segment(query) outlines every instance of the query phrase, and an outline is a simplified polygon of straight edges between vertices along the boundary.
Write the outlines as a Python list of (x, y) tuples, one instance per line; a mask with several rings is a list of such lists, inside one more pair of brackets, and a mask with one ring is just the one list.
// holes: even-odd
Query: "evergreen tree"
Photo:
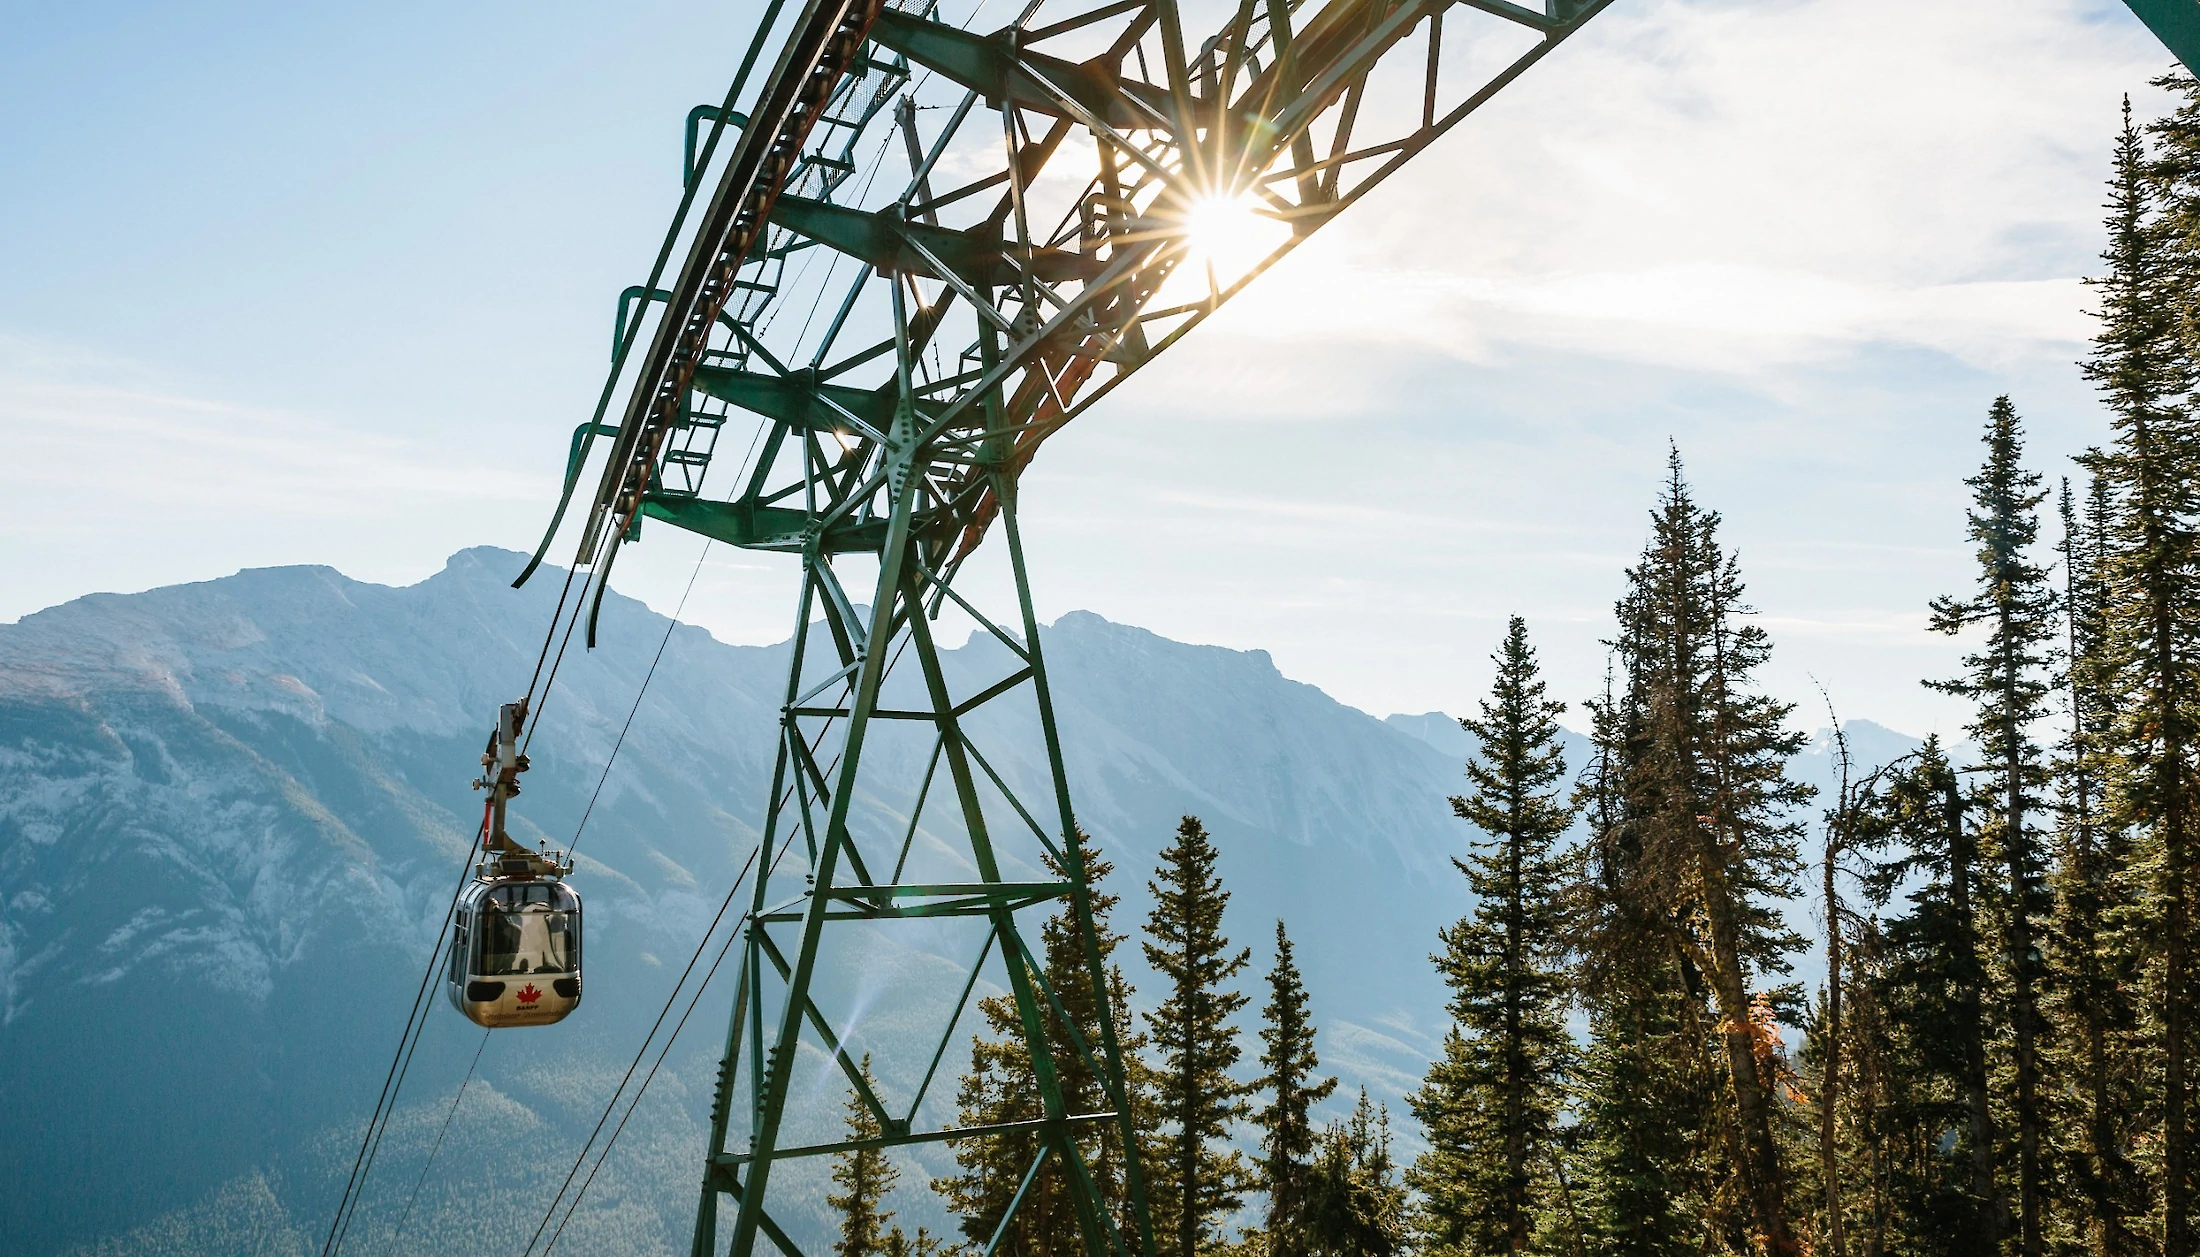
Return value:
[(1898, 853), (1872, 870), (1867, 890), (1881, 906), (1907, 885), (1908, 911), (1876, 931), (1874, 965), (1862, 985), (1863, 998), (1876, 1012), (1871, 1046), (1884, 1092), (1873, 1137), (1886, 1151), (1884, 1186), (1889, 1253), (1994, 1255), (2011, 1227), (1997, 1172), (1997, 1137), (1987, 1071), (1986, 970), (1980, 954), (1982, 929), (1973, 896), (1978, 856), (1957, 777), (1936, 739), (1929, 739), (1913, 761), (1885, 775), (1883, 788), (1864, 804), (1859, 843)]
[(1761, 980), (1783, 974), (1800, 940), (1784, 923), (1777, 904), (1797, 893), (1799, 825), (1791, 814), (1815, 792), (1786, 776), (1787, 761), (1800, 749), (1803, 737), (1784, 728), (1792, 707), (1751, 691), (1752, 676), (1770, 655), (1769, 637), (1748, 618), (1738, 566), (1717, 540), (1719, 517), (1693, 502), (1675, 450), (1643, 559), (1629, 571), (1618, 642), (1634, 715), (1620, 766), (1628, 839), (1637, 849), (1626, 892), (1656, 924), (1709, 998), (1732, 1111), (1731, 1155), (1756, 1244), (1777, 1255), (1797, 1251), (1784, 1168), (1775, 1134), (1776, 1069), (1756, 1012)]
[[(1109, 1111), (1113, 1105), (1084, 1051), (1101, 1052), (1097, 993), (1092, 990), (1083, 944), (1070, 911), (1053, 914), (1041, 927), (1041, 959), (1047, 981), (1075, 1024), (1075, 1035), (1049, 1004), (1042, 1013), (1065, 1105), (1071, 1113)], [(1032, 1121), (1043, 1114), (1013, 997), (1004, 994), (980, 1000), (978, 1007), (988, 1033), (974, 1039), (971, 1064), (958, 1089), (959, 1120), (967, 1126)], [(992, 1238), (1040, 1148), (1038, 1134), (1026, 1131), (955, 1142), (958, 1171), (930, 1183), (960, 1220), (963, 1237), (981, 1246)], [(1110, 915), (1119, 898), (1101, 890), (1113, 868), (1086, 838), (1083, 842), (1095, 931), (1108, 983), (1107, 1000), (1117, 1027), (1126, 1032), (1120, 1042), (1133, 1111), (1141, 1129), (1151, 1129), (1151, 1078), (1141, 1059), (1145, 1039), (1129, 1033), (1131, 988), (1111, 956), (1125, 937), (1111, 928)], [(1003, 1249), (1024, 1257), (1086, 1257), (1086, 1247), (1060, 1159), (1051, 1156), (1016, 1213)], [(1130, 1224), (1128, 1175), (1114, 1122), (1089, 1122), (1075, 1127), (1076, 1145), (1121, 1234), (1136, 1235)], [(1142, 1144), (1140, 1156), (1149, 1160), (1153, 1151)], [(1049, 869), (1059, 875), (1063, 870), (1049, 859)]]
[(1719, 1189), (1733, 1178), (1729, 1113), (1720, 1105), (1716, 1058), (1700, 974), (1673, 940), (1668, 918), (1644, 888), (1651, 879), (1627, 791), (1628, 767), (1645, 724), (1642, 692), (1619, 684), (1608, 666), (1603, 697), (1590, 702), (1594, 754), (1577, 787), (1576, 804), (1590, 822), (1583, 877), (1568, 893), (1569, 938), (1580, 959), (1577, 988), (1589, 1014), (1589, 1042), (1576, 1070), (1573, 1100), (1578, 1119), (1567, 1140), (1580, 1184), (1577, 1246), (1619, 1257), (1671, 1257), (1702, 1252), (1733, 1227), (1731, 1195)]
[(1878, 1257), (1897, 1250), (1894, 1180), (1901, 1142), (1892, 1122), (1897, 1097), (1904, 1092), (1906, 1079), (1894, 1075), (1893, 1041), (1899, 1030), (1890, 1018), (1886, 997), (1887, 951), (1878, 919), (1866, 916), (1856, 921), (1846, 959), (1843, 1061), (1848, 1071), (1844, 1090), (1848, 1117), (1836, 1172), (1841, 1180), (1845, 1236), (1855, 1236), (1863, 1252)]
[(1406, 1190), (1397, 1180), (1390, 1153), (1391, 1133), (1387, 1110), (1372, 1107), (1364, 1086), (1350, 1120), (1325, 1127), (1310, 1171), (1306, 1212), (1308, 1233), (1314, 1257), (1390, 1257), (1402, 1249)]
[(1556, 719), (1564, 704), (1548, 700), (1523, 620), (1515, 616), (1495, 656), (1497, 681), (1478, 718), (1460, 721), (1478, 743), (1465, 768), (1475, 793), (1451, 800), (1456, 814), (1488, 836), (1459, 867), (1477, 900), (1475, 912), (1439, 932), (1445, 950), (1434, 958), (1449, 988), (1452, 1023), (1443, 1051), (1410, 1103), (1431, 1143), (1407, 1176), (1422, 1196), (1422, 1241), (1426, 1248), (1473, 1254), (1526, 1252), (1545, 1202), (1538, 1167), (1548, 1164), (1571, 1045), (1562, 1019), (1567, 992), (1559, 902), (1566, 867), (1553, 848), (1571, 823), (1574, 809), (1563, 798), (1564, 765)]
[[(2109, 505), (2098, 481), (2092, 483), (2082, 520), (2066, 478), (2060, 496), (2066, 644), (2063, 692), (2069, 722), (2055, 771), (2060, 803), (2059, 844), (2049, 938), (2049, 1011), (2061, 1027), (2051, 1060), (2073, 1118), (2070, 1161), (2087, 1251), (2097, 1257), (2116, 1257), (2141, 1251), (2131, 1223), (2145, 1212), (2138, 1173), (2127, 1152), (2140, 1103), (2133, 1065), (2137, 1016), (2130, 994), (2139, 985), (2138, 951), (2123, 924), (2133, 915), (2125, 886), (2130, 853), (2126, 835), (2103, 815), (2102, 759), (2112, 731), (2102, 646), (2107, 610), (2102, 572)], [(2127, 106), (2120, 164), (2136, 168), (2136, 141)]]
[(1242, 1054), (1232, 1019), (1248, 1000), (1230, 985), (1250, 962), (1249, 948), (1232, 953), (1221, 926), (1229, 896), (1216, 876), (1216, 847), (1196, 817), (1185, 816), (1149, 887), (1154, 899), (1143, 944), (1146, 957), (1164, 985), (1163, 1001), (1147, 1020), (1159, 1059), (1154, 1076), (1156, 1113), (1168, 1144), (1151, 1166), (1150, 1180), (1157, 1213), (1172, 1222), (1172, 1235), (1156, 1240), (1171, 1257), (1198, 1257), (1215, 1244), (1219, 1222), (1239, 1207), (1249, 1179), (1241, 1154), (1227, 1143), (1234, 1123), (1249, 1116), (1251, 1088), (1230, 1075)]
[(2110, 588), (2104, 653), (2116, 679), (2111, 700), (2118, 716), (2105, 762), (2112, 822), (2133, 832), (2139, 862), (2152, 871), (2144, 902), (2148, 934), (2161, 940), (2148, 961), (2147, 1002), (2155, 1031), (2151, 1054), (2160, 1096), (2157, 1173), (2164, 1257), (2191, 1257), (2200, 1250), (2194, 1171), (2194, 1046), (2190, 1017), (2195, 995), (2191, 958), (2197, 720), (2200, 714), (2200, 509), (2200, 440), (2190, 402), (2196, 333), (2190, 291), (2200, 279), (2200, 86), (2180, 74), (2159, 83), (2184, 97), (2172, 114), (2147, 128), (2157, 145), (2147, 169), (2147, 192), (2160, 207), (2159, 219), (2112, 204), (2109, 274), (2096, 284), (2101, 327), (2088, 368), (2111, 412), (2113, 442), (2088, 462), (2114, 504), (2105, 576)]
[(1269, 976), (1270, 998), (1262, 1010), (1263, 1076), (1258, 1085), (1269, 1097), (1253, 1118), (1261, 1133), (1261, 1178), (1268, 1200), (1265, 1227), (1268, 1257), (1307, 1257), (1311, 1251), (1305, 1209), (1307, 1179), (1317, 1139), (1309, 1109), (1335, 1092), (1337, 1078), (1315, 1079), (1319, 1064), (1308, 998), (1283, 921), (1276, 924), (1276, 959)]
[(2017, 1135), (2019, 1240), (2024, 1257), (2041, 1257), (2044, 1252), (2044, 1113), (2039, 1080), (2040, 1015), (2038, 990), (2044, 958), (2037, 933), (2048, 908), (2038, 822), (2047, 767), (2030, 731), (2047, 713), (2049, 647), (2056, 633), (2054, 599), (2045, 569), (2028, 558), (2038, 532), (2037, 508), (2046, 496), (2038, 474), (2023, 469), (2021, 424), (2007, 395), (1990, 407), (1985, 437), (1988, 454), (1980, 473), (1965, 482), (1975, 491), (1968, 526), (1978, 565), (1976, 593), (1966, 600), (1946, 596), (1932, 602), (1932, 629), (1952, 635), (1982, 624), (1988, 631), (1981, 650), (1965, 656), (1963, 677), (1928, 684), (1934, 689), (1973, 701), (1976, 715), (1968, 726), (1980, 749), (1982, 838), (2001, 855), (2004, 880), (1992, 897), (2004, 928), (2002, 964), (2009, 986), (2007, 1017), (2013, 1036), (2014, 1093), (2012, 1106)]
[(1718, 1248), (1747, 1235), (1747, 1218), (1735, 1216), (1735, 1203), (1725, 1188), (1734, 1178), (1731, 1113), (1720, 1092), (1718, 1057), (1699, 979), (1684, 960), (1669, 956), (1628, 969), (1609, 964), (1599, 970), (1612, 982), (1591, 988), (1588, 1044), (1576, 1072), (1577, 1152), (1588, 1251), (1622, 1257), (1680, 1257)]
[(1862, 925), (1841, 892), (1841, 875), (1861, 844), (1864, 808), (1886, 769), (1876, 770), (1858, 781), (1844, 726), (1834, 714), (1828, 698), (1837, 792), (1834, 804), (1825, 812), (1820, 863), (1820, 914), (1825, 931), (1826, 980), (1805, 1037), (1803, 1068), (1810, 1101), (1817, 1111), (1816, 1165), (1821, 1206), (1818, 1231), (1829, 1257), (1845, 1257), (1848, 1243), (1847, 1197), (1850, 1175), (1844, 1172), (1847, 1161), (1870, 1148), (1856, 1122), (1849, 1082), (1857, 1064), (1850, 1060), (1849, 965), (1852, 931)]
[(914, 1237), (908, 1236), (898, 1224), (887, 1233), (882, 1251), (883, 1257), (937, 1257), (942, 1247), (941, 1241), (930, 1233), (924, 1226), (919, 1226)]
[[(899, 1171), (888, 1160), (884, 1149), (873, 1147), (855, 1149), (835, 1155), (830, 1178), (838, 1190), (826, 1196), (826, 1204), (838, 1217), (838, 1237), (832, 1246), (836, 1257), (878, 1257), (888, 1251), (890, 1234), (898, 1236), (898, 1228), (888, 1229), (894, 1212), (881, 1206), (898, 1181)], [(847, 1103), (846, 1137), (850, 1142), (878, 1139), (882, 1132), (882, 1123), (853, 1085)], [(860, 1066), (865, 1080), (870, 1079), (870, 1059), (867, 1053)]]

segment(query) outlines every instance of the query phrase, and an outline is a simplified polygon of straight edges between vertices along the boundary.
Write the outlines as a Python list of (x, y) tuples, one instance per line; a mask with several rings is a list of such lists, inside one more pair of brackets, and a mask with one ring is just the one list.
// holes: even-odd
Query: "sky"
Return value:
[[(1953, 674), (1965, 645), (1926, 630), (1927, 601), (1966, 588), (1965, 499), (1988, 403), (2007, 392), (2028, 424), (2030, 464), (2053, 481), (2107, 429), (2081, 373), (2110, 142), (2125, 93), (2150, 118), (2169, 56), (2116, 0), (1619, 0), (1584, 31), (1051, 442), (1025, 476), (1024, 524), (1042, 618), (1084, 608), (1182, 640), (1269, 651), (1282, 672), (1373, 713), (1469, 710), (1508, 615), (1526, 616), (1557, 696), (1575, 703), (1598, 690), (1621, 572), (1641, 549), (1670, 445), (1722, 526), (1776, 649), (1762, 679), (1812, 727), (1826, 706), (1915, 734), (1959, 732), (1964, 712), (1918, 680)], [(722, 95), (759, 6), (748, 4), (21, 4), (0, 17), (0, 544), (0, 623), (79, 595), (214, 578), (245, 567), (323, 562), (364, 580), (410, 583), (472, 544), (532, 549), (553, 504), (567, 437), (602, 387), (617, 292), (644, 277), (678, 197), (684, 114)], [(794, 610), (791, 560), (729, 551), (660, 527), (619, 560), (624, 592), (684, 615), (729, 642), (783, 640)]]

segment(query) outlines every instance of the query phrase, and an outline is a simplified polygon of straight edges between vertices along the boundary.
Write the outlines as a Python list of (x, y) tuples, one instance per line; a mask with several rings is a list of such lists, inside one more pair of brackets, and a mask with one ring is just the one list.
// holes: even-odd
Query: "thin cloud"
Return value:
[[(1223, 310), (1210, 333), (1246, 350), (1232, 384), (1284, 369), (1307, 341), (1342, 337), (1479, 362), (1519, 346), (1711, 372), (1759, 374), (1843, 357), (1867, 345), (1914, 346), (1984, 369), (2074, 351), (2092, 332), (2081, 280), (2098, 247), (2101, 186), (2122, 89), (2145, 111), (2162, 104), (2147, 83), (2169, 59), (2121, 6), (2062, 1), (2014, 7), (1974, 0), (1922, 7), (1893, 0), (1814, 0), (1776, 5), (1670, 0), (1615, 8), (1442, 145)], [(1291, 411), (1323, 408), (1286, 388), (1272, 386)]]

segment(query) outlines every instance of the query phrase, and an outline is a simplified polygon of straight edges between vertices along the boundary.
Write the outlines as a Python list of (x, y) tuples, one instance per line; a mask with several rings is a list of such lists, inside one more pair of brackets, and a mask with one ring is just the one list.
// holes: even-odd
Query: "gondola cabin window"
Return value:
[[(576, 937), (571, 928), (571, 913), (550, 903), (550, 892), (563, 890), (562, 885), (541, 883), (498, 889), (482, 907), (478, 923), (479, 961), (474, 969), (479, 974), (497, 976), (571, 972), (577, 965)], [(516, 902), (497, 902), (507, 896)]]

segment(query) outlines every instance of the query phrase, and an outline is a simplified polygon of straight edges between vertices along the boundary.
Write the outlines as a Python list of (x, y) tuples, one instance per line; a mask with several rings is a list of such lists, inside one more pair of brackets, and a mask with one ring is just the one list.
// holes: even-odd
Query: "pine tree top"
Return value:
[(1975, 702), (1975, 716), (1969, 726), (1989, 763), (2022, 779), (2004, 786), (2027, 791), (2045, 778), (2029, 729), (2044, 715), (2057, 603), (2046, 568), (2028, 557), (2039, 531), (2038, 508), (2048, 497), (2039, 474), (2024, 467), (2021, 422), (2007, 395), (1991, 403), (1983, 437), (1988, 453), (1979, 472), (1964, 482), (1973, 489), (1973, 504), (1967, 514), (1967, 535), (1975, 543), (1976, 583), (1970, 598), (1943, 596), (1931, 602), (1930, 628), (1950, 636), (1978, 624), (1989, 629), (1983, 649), (1964, 655), (1962, 677), (1925, 683), (1930, 688)]

